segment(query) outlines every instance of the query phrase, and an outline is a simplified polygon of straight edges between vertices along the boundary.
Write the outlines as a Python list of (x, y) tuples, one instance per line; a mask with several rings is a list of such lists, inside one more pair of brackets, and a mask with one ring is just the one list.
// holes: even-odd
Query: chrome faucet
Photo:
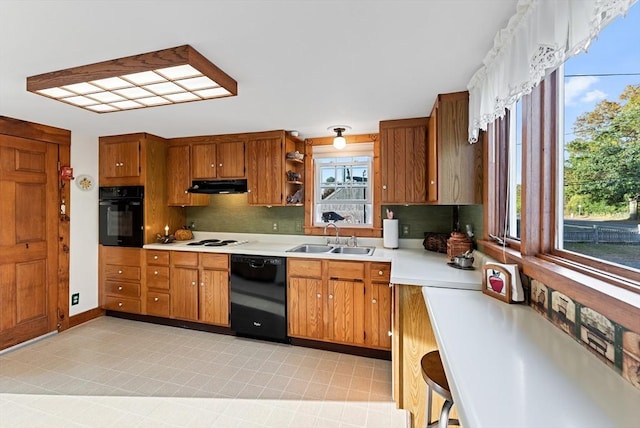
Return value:
[[(335, 239), (335, 244), (338, 245), (339, 245), (339, 228), (334, 222), (330, 222), (324, 227), (324, 231), (323, 234), (326, 235), (327, 233), (327, 229), (329, 226), (333, 226), (334, 227), (336, 232)], [(327, 239), (327, 243), (331, 243), (329, 241), (331, 240)]]

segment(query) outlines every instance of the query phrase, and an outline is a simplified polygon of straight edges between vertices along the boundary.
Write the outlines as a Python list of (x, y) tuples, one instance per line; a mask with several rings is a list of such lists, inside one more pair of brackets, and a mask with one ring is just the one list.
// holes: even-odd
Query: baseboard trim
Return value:
[(317, 341), (292, 337), (290, 341), (292, 345), (313, 348), (348, 354), (391, 361), (391, 351), (354, 346), (321, 341)]
[(74, 327), (89, 321), (93, 319), (98, 318), (105, 315), (105, 310), (100, 308), (95, 308), (88, 311), (83, 312), (69, 317), (69, 328)]

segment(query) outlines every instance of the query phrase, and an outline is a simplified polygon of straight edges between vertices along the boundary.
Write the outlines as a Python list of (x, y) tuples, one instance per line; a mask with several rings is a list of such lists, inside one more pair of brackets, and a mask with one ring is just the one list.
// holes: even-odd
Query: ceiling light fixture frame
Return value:
[(57, 71), (27, 77), (27, 91), (50, 98), (97, 113), (104, 113), (234, 96), (238, 93), (236, 81), (188, 44), (176, 47)]

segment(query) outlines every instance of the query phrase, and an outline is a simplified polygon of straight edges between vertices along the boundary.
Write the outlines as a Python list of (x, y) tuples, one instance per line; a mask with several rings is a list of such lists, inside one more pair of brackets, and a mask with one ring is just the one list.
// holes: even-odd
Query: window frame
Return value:
[(516, 263), (525, 274), (605, 314), (614, 321), (627, 326), (640, 324), (638, 313), (640, 306), (640, 272), (636, 269), (622, 266), (556, 248), (558, 209), (557, 186), (562, 184), (558, 131), (561, 112), (557, 79), (562, 78), (561, 72), (554, 71), (529, 93), (522, 98), (522, 165), (523, 169), (521, 201), (521, 242), (506, 238), (507, 247), (503, 247), (490, 238), (489, 234), (501, 236), (506, 219), (504, 206), (507, 180), (509, 124), (509, 113), (489, 126), (482, 136), (486, 146), (484, 163), (486, 179), (484, 185), (484, 239), (480, 241), (483, 251), (488, 255), (504, 263)]
[[(340, 230), (340, 235), (344, 237), (354, 236), (363, 237), (382, 237), (381, 193), (380, 178), (380, 149), (379, 134), (373, 133), (371, 134), (358, 134), (345, 136), (347, 144), (362, 143), (373, 143), (373, 156), (371, 176), (373, 184), (372, 193), (372, 225), (368, 227), (359, 226), (352, 227), (338, 223)], [(334, 136), (309, 138), (305, 140), (305, 169), (304, 186), (305, 190), (304, 197), (304, 235), (324, 235), (324, 226), (315, 226), (313, 220), (316, 173), (315, 175), (312, 146), (332, 145)]]

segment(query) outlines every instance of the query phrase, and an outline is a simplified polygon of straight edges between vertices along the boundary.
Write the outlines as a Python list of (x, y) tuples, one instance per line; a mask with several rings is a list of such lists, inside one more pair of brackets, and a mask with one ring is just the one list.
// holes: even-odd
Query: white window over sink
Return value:
[(331, 221), (341, 226), (370, 228), (373, 223), (373, 143), (348, 144), (345, 149), (339, 150), (331, 146), (313, 146), (314, 181), (313, 225), (323, 227)]

